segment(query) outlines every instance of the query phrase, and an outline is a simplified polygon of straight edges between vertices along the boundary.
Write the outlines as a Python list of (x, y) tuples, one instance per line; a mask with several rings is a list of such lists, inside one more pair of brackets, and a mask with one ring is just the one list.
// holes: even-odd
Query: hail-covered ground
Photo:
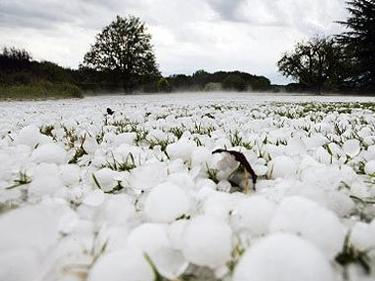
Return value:
[[(0, 103), (0, 281), (145, 281), (160, 280), (306, 281), (375, 280), (375, 106), (370, 98), (290, 96), (284, 97), (219, 94), (210, 96), (181, 94), (160, 96), (98, 97), (78, 100)], [(229, 153), (211, 153), (218, 149), (242, 152), (259, 177), (255, 186), (249, 181), (250, 191), (246, 193), (246, 173)], [(107, 115), (107, 106), (114, 111), (114, 115)]]

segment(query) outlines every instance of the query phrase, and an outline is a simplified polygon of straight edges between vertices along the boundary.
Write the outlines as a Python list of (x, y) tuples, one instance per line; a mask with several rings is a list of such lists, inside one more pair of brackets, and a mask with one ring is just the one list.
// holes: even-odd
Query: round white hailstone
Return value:
[(372, 225), (370, 224), (369, 224), (361, 222), (357, 222), (353, 227), (351, 232), (350, 241), (351, 243), (355, 248), (356, 249), (360, 251), (367, 251), (375, 247), (375, 228), (370, 226)]
[(182, 219), (174, 222), (170, 224), (167, 230), (168, 237), (170, 241), (172, 248), (180, 250), (182, 250), (183, 244), (183, 237), (186, 225), (189, 224), (187, 220)]
[(188, 261), (199, 266), (206, 266), (212, 268), (216, 268), (222, 266), (231, 258), (232, 244), (232, 232), (229, 226), (223, 221), (213, 217), (203, 215), (193, 218), (186, 227), (183, 240), (183, 254)]
[(191, 161), (192, 167), (204, 165), (209, 162), (211, 157), (211, 153), (207, 148), (203, 147), (198, 147), (196, 148), (195, 148), (192, 154)]
[(177, 159), (169, 161), (168, 166), (168, 172), (171, 174), (182, 173), (186, 173), (188, 172), (188, 168), (185, 165), (183, 160), (181, 159)]
[(284, 198), (279, 206), (271, 222), (270, 227), (270, 232), (277, 232), (281, 231), (291, 233), (299, 234), (306, 239), (309, 240), (319, 247), (330, 259), (337, 255), (342, 249), (346, 234), (346, 228), (341, 223), (337, 216), (331, 211), (319, 205), (315, 202), (308, 199), (296, 196)]
[(112, 252), (120, 250), (118, 249), (123, 249), (127, 247), (127, 239), (129, 232), (129, 226), (121, 225), (123, 226), (118, 226), (102, 227), (100, 232), (99, 233), (100, 237), (101, 245), (106, 245), (106, 252)]
[(135, 209), (129, 196), (124, 194), (119, 194), (114, 196), (109, 197), (105, 202), (103, 209), (103, 216), (104, 216), (103, 220), (107, 223), (115, 225), (126, 225), (131, 218), (135, 215)]
[(66, 165), (64, 165), (60, 166), (60, 173), (62, 182), (67, 186), (73, 186), (78, 184), (80, 180), (80, 167), (76, 165), (70, 164)]
[(37, 126), (33, 125), (31, 125), (21, 129), (18, 135), (15, 139), (15, 144), (20, 145), (26, 145), (34, 149), (36, 145), (43, 143), (47, 142), (46, 141), (42, 134), (41, 135), (40, 130)]
[(223, 192), (230, 192), (232, 188), (232, 186), (230, 182), (226, 180), (221, 180), (217, 185), (217, 190)]
[(132, 132), (127, 132), (129, 133), (124, 133), (117, 135), (114, 139), (114, 146), (119, 146), (123, 144), (133, 145), (131, 144), (133, 144), (135, 139), (136, 139), (136, 133)]
[(185, 190), (192, 190), (196, 187), (195, 186), (194, 182), (190, 174), (186, 173), (176, 173), (174, 174), (170, 174), (167, 179), (167, 181), (176, 185), (184, 189)]
[(190, 209), (190, 199), (185, 191), (177, 186), (171, 183), (167, 182), (159, 185), (152, 189), (147, 198), (145, 202), (144, 210), (146, 217), (150, 220), (154, 222), (167, 223), (171, 222), (184, 215), (189, 213)]
[(129, 179), (129, 183), (132, 188), (140, 190), (148, 190), (156, 186), (164, 181), (168, 175), (167, 171), (167, 167), (165, 163), (152, 163), (143, 165), (132, 170)]
[(66, 152), (63, 148), (58, 145), (54, 143), (47, 143), (49, 144), (44, 144), (36, 148), (33, 152), (31, 156), (31, 158), (34, 162), (39, 163), (51, 163), (62, 164), (65, 162), (66, 156)]
[(24, 281), (35, 280), (39, 273), (41, 268), (37, 258), (37, 255), (34, 251), (26, 249), (18, 249), (20, 250), (4, 251), (6, 252), (1, 251), (0, 258), (0, 265), (1, 263), (0, 272), (0, 280), (13, 281)]
[(233, 279), (235, 281), (249, 281), (247, 280), (258, 281), (314, 281), (318, 280), (325, 281), (331, 281), (335, 280), (333, 271), (327, 258), (311, 243), (296, 236), (288, 234), (277, 234), (266, 237), (260, 240), (253, 246), (245, 252), (235, 269)]
[(89, 154), (94, 154), (96, 152), (98, 145), (98, 144), (95, 138), (91, 137), (86, 137), (86, 138), (82, 146), (86, 153), (87, 152)]
[(237, 201), (235, 200), (236, 198), (231, 194), (223, 192), (213, 191), (215, 192), (210, 193), (208, 197), (204, 203), (203, 204), (203, 209), (205, 214), (208, 215), (225, 220), (229, 218), (231, 212), (235, 207)]
[(103, 168), (103, 169), (96, 171), (93, 175), (94, 186), (101, 188), (100, 189), (105, 192), (109, 192), (113, 190), (118, 184), (118, 182), (116, 179), (118, 173), (108, 168)]
[(317, 134), (313, 134), (311, 137), (303, 139), (303, 141), (305, 145), (308, 149), (314, 149), (319, 147), (323, 145), (328, 143), (329, 141), (326, 137), (319, 133), (315, 133)]
[(61, 217), (59, 221), (59, 231), (64, 234), (71, 234), (74, 229), (79, 221), (78, 214), (70, 208), (66, 210), (66, 211)]
[(280, 178), (291, 177), (295, 176), (297, 171), (297, 166), (294, 160), (289, 157), (285, 156), (278, 156), (270, 161), (269, 166), (269, 174), (272, 179)]
[(103, 191), (96, 189), (98, 190), (90, 191), (88, 192), (83, 199), (82, 202), (84, 204), (91, 207), (97, 207), (103, 204), (103, 203), (105, 199), (105, 195)]
[(353, 213), (355, 209), (355, 204), (351, 198), (346, 194), (340, 191), (332, 191), (328, 192), (328, 196), (327, 207), (336, 213), (340, 218), (346, 217)]
[(113, 252), (100, 257), (91, 270), (88, 277), (88, 281), (121, 281), (125, 280), (130, 281), (148, 281), (154, 279), (154, 274), (151, 267), (146, 260), (141, 251), (134, 249), (129, 248), (123, 251)]
[(254, 165), (254, 167), (253, 168), (256, 175), (262, 177), (260, 176), (264, 176), (266, 175), (268, 171), (268, 167), (265, 165)]
[(196, 147), (196, 143), (193, 141), (182, 139), (180, 139), (180, 140), (174, 143), (168, 145), (166, 151), (169, 156), (172, 160), (175, 159), (182, 159), (183, 161), (187, 161), (191, 160), (191, 158), (192, 154)]
[(185, 272), (189, 265), (189, 263), (182, 254), (181, 251), (168, 247), (163, 247), (153, 254), (151, 258), (154, 262), (157, 269), (160, 274), (169, 280), (178, 280), (178, 277)]
[(128, 237), (128, 245), (134, 247), (139, 250), (151, 256), (161, 248), (169, 246), (169, 241), (167, 235), (166, 229), (163, 225), (159, 224), (150, 223), (146, 223), (137, 227), (131, 231)]
[(373, 135), (373, 133), (370, 127), (365, 127), (361, 129), (358, 133), (358, 135), (362, 138), (368, 137)]
[(196, 183), (196, 188), (199, 190), (205, 187), (210, 189), (212, 190), (216, 190), (217, 186), (215, 182), (213, 180), (205, 178), (201, 179), (198, 179)]
[(305, 144), (303, 143), (301, 139), (298, 139), (294, 138), (289, 140), (285, 149), (287, 155), (293, 156), (305, 154), (306, 150)]
[(361, 149), (359, 140), (355, 139), (350, 139), (352, 140), (348, 140), (343, 144), (342, 148), (343, 150), (346, 154), (347, 155), (352, 158), (356, 156), (360, 153)]
[(161, 274), (169, 279), (175, 279), (186, 270), (188, 263), (181, 253), (181, 252), (171, 248), (167, 234), (167, 228), (162, 225), (146, 223), (136, 228), (128, 235), (128, 245), (149, 256)]
[(375, 160), (372, 160), (368, 162), (365, 165), (365, 173), (368, 175), (375, 175)]
[(1, 235), (0, 244), (0, 254), (8, 250), (25, 249), (32, 249), (35, 253), (42, 254), (46, 253), (51, 245), (57, 242), (59, 235), (59, 223), (60, 217), (56, 214), (52, 208), (41, 206), (26, 206), (8, 212), (0, 216), (0, 231)]
[(52, 196), (56, 194), (57, 192), (61, 191), (65, 188), (64, 187), (63, 183), (60, 178), (55, 176), (55, 175), (46, 174), (45, 176), (41, 175), (35, 176), (29, 186), (28, 191), (28, 195), (31, 197), (35, 197)]
[(255, 235), (259, 235), (266, 234), (268, 231), (269, 225), (275, 212), (275, 204), (264, 197), (256, 195), (242, 200), (239, 203), (235, 213), (235, 222), (239, 229), (244, 229)]

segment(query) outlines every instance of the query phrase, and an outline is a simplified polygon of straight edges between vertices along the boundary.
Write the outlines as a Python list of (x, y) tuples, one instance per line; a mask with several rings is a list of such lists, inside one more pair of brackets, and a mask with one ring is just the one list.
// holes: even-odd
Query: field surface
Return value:
[[(216, 93), (209, 95), (198, 94), (92, 97), (78, 100), (0, 102), (0, 281), (158, 281), (162, 280), (285, 281), (375, 281), (375, 107), (374, 98), (330, 96), (282, 96)], [(258, 179), (254, 183), (244, 167), (233, 155), (233, 151), (240, 152), (255, 171)]]

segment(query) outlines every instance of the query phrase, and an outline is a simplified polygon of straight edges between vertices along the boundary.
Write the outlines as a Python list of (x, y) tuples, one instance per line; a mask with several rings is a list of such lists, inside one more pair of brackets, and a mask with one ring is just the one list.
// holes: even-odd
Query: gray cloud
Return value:
[(45, 0), (0, 0), (0, 45), (13, 45), (29, 49), (37, 59), (49, 59), (66, 66), (77, 67), (93, 40), (95, 35), (118, 14), (123, 15), (133, 14), (145, 20), (152, 34), (156, 52), (161, 69), (166, 74), (177, 72), (190, 72), (202, 68), (213, 71), (220, 69), (226, 70), (237, 69), (270, 76), (276, 83), (281, 80), (275, 65), (282, 52), (291, 48), (297, 41), (305, 39), (318, 33), (333, 34), (340, 31), (340, 26), (333, 22), (345, 17), (344, 0), (173, 0)]

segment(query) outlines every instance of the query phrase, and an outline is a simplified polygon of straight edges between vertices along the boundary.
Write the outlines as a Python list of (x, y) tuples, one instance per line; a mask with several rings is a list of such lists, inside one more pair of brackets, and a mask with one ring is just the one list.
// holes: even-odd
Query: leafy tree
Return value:
[(171, 88), (170, 84), (167, 79), (163, 78), (161, 78), (157, 83), (157, 90), (160, 92), (168, 93), (171, 92)]
[(320, 92), (323, 90), (334, 90), (340, 88), (348, 75), (349, 64), (346, 58), (344, 50), (333, 38), (315, 38), (307, 42), (298, 43), (293, 51), (288, 53), (285, 53), (278, 63), (279, 70), (285, 77), (290, 77), (301, 84), (302, 88), (310, 90), (316, 90)]
[(107, 72), (116, 77), (123, 83), (124, 90), (128, 91), (133, 89), (142, 82), (152, 79), (156, 80), (160, 75), (151, 43), (151, 35), (148, 33), (144, 23), (139, 18), (132, 16), (125, 18), (117, 16), (115, 20), (109, 25), (104, 28), (102, 32), (97, 35), (95, 44), (91, 46), (91, 50), (84, 56), (84, 66), (95, 69), (96, 71)]
[(344, 44), (349, 55), (352, 59), (353, 67), (353, 73), (352, 86), (359, 87), (374, 91), (375, 89), (375, 0), (352, 0), (347, 2), (347, 8), (350, 15), (347, 21), (341, 22), (348, 30), (348, 31), (338, 36), (339, 42)]
[(23, 70), (26, 68), (30, 67), (32, 58), (31, 54), (27, 51), (23, 49), (18, 49), (14, 47), (4, 47), (0, 53), (0, 71), (3, 72), (12, 72), (16, 71)]
[(226, 90), (245, 91), (247, 90), (248, 86), (246, 82), (240, 75), (236, 74), (229, 74), (224, 80), (222, 84), (223, 88)]

